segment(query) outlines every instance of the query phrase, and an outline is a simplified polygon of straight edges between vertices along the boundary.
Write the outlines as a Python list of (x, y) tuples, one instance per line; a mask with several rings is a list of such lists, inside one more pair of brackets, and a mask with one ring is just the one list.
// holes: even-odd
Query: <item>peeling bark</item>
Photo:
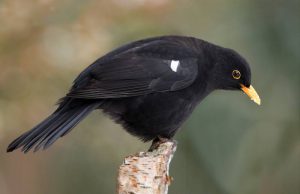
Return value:
[(157, 148), (152, 151), (142, 152), (129, 156), (125, 158), (123, 163), (119, 168), (117, 193), (120, 194), (168, 194), (168, 187), (173, 179), (169, 175), (169, 166), (174, 154), (176, 150), (177, 145), (176, 141), (167, 141), (159, 144)]

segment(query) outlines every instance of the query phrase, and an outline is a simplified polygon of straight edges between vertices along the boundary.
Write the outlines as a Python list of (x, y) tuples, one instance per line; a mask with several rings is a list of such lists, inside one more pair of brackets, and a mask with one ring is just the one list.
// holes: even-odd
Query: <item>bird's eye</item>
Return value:
[(240, 79), (241, 75), (240, 71), (236, 70), (233, 70), (232, 73), (232, 77), (235, 79)]

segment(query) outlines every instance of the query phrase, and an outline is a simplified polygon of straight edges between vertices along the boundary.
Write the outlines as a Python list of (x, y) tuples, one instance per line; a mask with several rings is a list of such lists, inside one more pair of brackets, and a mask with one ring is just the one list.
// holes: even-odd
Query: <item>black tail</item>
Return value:
[(12, 142), (7, 148), (7, 152), (11, 152), (16, 149), (22, 147), (22, 151), (25, 153), (34, 147), (34, 152), (41, 148), (45, 149), (52, 145), (58, 138), (63, 136), (73, 129), (75, 126), (91, 112), (99, 106), (99, 101), (98, 103), (92, 102), (94, 103), (79, 103), (70, 101), (66, 102), (67, 101), (62, 101), (58, 109), (51, 115), (35, 127), (32, 129), (26, 132)]

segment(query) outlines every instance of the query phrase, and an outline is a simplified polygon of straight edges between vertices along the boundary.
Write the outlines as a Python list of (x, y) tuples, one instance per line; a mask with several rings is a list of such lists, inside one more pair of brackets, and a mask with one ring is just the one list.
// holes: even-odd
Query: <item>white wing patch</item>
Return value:
[(177, 69), (180, 63), (180, 61), (178, 60), (172, 60), (170, 66), (172, 70), (172, 71), (177, 72)]

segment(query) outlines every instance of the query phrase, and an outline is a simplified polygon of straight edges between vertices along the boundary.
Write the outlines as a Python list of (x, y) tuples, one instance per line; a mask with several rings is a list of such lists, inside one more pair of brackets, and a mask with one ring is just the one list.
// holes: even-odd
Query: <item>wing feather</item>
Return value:
[[(140, 45), (135, 48), (128, 49), (116, 56), (109, 54), (112, 57), (104, 57), (105, 61), (99, 61), (97, 65), (93, 64), (93, 67), (89, 67), (84, 79), (81, 74), (81, 80), (85, 80), (85, 83), (80, 85), (75, 82), (73, 87), (67, 96), (74, 98), (100, 99), (107, 98), (118, 98), (138, 96), (156, 92), (176, 91), (187, 87), (193, 83), (198, 74), (198, 69), (197, 58), (194, 53), (189, 51), (186, 47), (179, 47), (177, 42), (154, 41), (154, 44), (148, 43), (145, 45)], [(175, 71), (171, 66), (173, 60), (179, 61), (178, 66)]]

